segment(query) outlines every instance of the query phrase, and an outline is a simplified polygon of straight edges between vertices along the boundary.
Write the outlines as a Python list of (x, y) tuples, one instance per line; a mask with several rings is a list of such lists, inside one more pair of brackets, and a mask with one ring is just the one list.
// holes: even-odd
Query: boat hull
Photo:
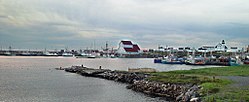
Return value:
[(167, 61), (162, 61), (162, 64), (186, 64), (184, 62), (176, 61), (169, 62)]
[(160, 59), (154, 59), (154, 63), (162, 63), (162, 60)]
[(244, 64), (249, 64), (249, 60), (245, 61), (244, 60)]
[(207, 64), (202, 63), (191, 63), (187, 62), (184, 64), (189, 65), (203, 66)]

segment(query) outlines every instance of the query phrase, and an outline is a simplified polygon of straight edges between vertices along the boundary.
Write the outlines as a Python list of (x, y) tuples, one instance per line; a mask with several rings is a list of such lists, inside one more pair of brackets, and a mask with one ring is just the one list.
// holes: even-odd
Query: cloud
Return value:
[(111, 45), (116, 45), (120, 39), (130, 39), (135, 41), (144, 47), (155, 47), (159, 44), (165, 44), (175, 46), (188, 45), (196, 46), (213, 44), (213, 42), (218, 42), (223, 39), (231, 41), (230, 45), (238, 45), (243, 46), (249, 43), (249, 41), (244, 39), (249, 37), (248, 33), (249, 23), (249, 3), (245, 0), (237, 1), (239, 0), (203, 0), (199, 1), (193, 0), (129, 0), (122, 1), (112, 0), (51, 0), (43, 0), (39, 1), (29, 0), (0, 0), (0, 28), (1, 44), (7, 45), (10, 43), (17, 46), (23, 46), (28, 48), (49, 46), (62, 48), (62, 45), (76, 48), (89, 46), (94, 39), (101, 44), (106, 41), (110, 41)]

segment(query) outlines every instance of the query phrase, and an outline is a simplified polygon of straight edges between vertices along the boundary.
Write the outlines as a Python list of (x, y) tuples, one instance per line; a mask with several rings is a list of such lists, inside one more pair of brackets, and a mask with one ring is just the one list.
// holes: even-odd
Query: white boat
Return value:
[(57, 56), (59, 55), (55, 53), (45, 52), (42, 54), (45, 56)]
[(8, 56), (12, 56), (13, 55), (9, 52), (5, 52), (4, 55)]
[(61, 55), (64, 57), (72, 57), (75, 56), (71, 53), (65, 52)]
[(110, 55), (111, 58), (115, 58), (115, 55), (113, 54)]
[(24, 52), (19, 55), (23, 56), (32, 56), (32, 54), (28, 52)]
[(89, 58), (96, 58), (96, 55), (94, 54), (90, 54), (86, 57)]
[(89, 55), (90, 54), (82, 53), (80, 54), (75, 58), (87, 58)]
[(99, 56), (95, 53), (81, 53), (80, 55), (75, 58), (97, 58)]

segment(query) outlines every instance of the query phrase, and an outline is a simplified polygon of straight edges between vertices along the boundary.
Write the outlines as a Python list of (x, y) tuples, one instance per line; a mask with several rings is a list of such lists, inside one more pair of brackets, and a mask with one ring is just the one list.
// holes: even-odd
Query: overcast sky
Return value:
[(189, 46), (198, 47), (202, 45), (215, 45), (223, 39), (227, 41), (227, 46), (240, 46), (238, 47), (249, 45), (249, 0), (0, 0), (0, 45), (6, 48), (11, 45), (15, 48), (38, 49), (42, 49), (46, 48), (51, 49), (58, 49), (67, 47), (73, 49), (93, 47), (94, 41), (97, 49), (105, 45), (106, 40), (111, 46), (116, 47), (121, 39), (126, 39), (132, 40), (137, 43), (143, 48), (157, 48), (158, 45), (181, 46)]

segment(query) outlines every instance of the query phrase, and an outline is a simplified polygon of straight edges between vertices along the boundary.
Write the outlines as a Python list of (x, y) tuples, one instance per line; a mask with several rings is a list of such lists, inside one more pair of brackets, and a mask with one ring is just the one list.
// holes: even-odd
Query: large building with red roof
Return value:
[(137, 44), (132, 43), (132, 41), (122, 40), (119, 44), (118, 51), (117, 51), (121, 56), (132, 55), (137, 55), (141, 53), (142, 52), (140, 48)]

